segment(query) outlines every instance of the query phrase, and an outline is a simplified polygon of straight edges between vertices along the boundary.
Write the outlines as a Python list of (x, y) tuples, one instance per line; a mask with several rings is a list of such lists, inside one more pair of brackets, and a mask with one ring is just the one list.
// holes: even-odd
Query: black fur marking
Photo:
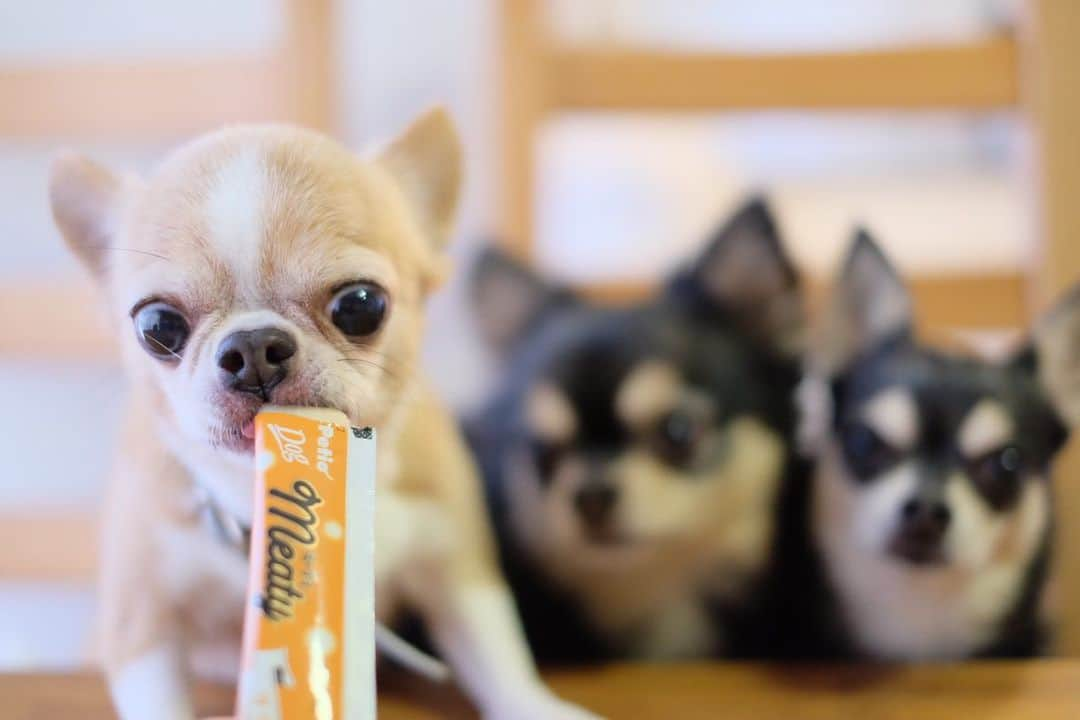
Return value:
[[(907, 452), (907, 458), (918, 461), (925, 470), (921, 475), (943, 481), (948, 474), (960, 470), (970, 477), (973, 469), (979, 476), (981, 458), (965, 458), (956, 444), (961, 425), (979, 400), (991, 399), (1001, 404), (1012, 418), (1018, 431), (1009, 444), (1016, 451), (1020, 465), (1019, 475), (1047, 475), (1050, 463), (1066, 438), (1067, 430), (1026, 363), (997, 366), (971, 358), (947, 354), (919, 347), (909, 338), (893, 339), (868, 355), (858, 359), (833, 382), (835, 408), (834, 427), (842, 435), (857, 419), (858, 412), (872, 397), (888, 388), (902, 388), (914, 397), (919, 416), (920, 435), (915, 447)], [(1019, 493), (1008, 493), (984, 483), (974, 482), (974, 486), (999, 513), (1011, 509)], [(885, 469), (870, 462), (870, 473), (857, 462), (849, 462), (849, 468), (862, 482), (869, 482)]]

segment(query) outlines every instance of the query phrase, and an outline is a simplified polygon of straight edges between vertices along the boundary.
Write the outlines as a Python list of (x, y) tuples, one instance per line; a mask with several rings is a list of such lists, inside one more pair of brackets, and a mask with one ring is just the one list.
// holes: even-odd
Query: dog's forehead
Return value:
[(787, 412), (796, 373), (773, 376), (759, 359), (752, 346), (713, 321), (690, 317), (662, 301), (626, 308), (585, 307), (557, 316), (534, 334), (522, 357), (523, 374), (517, 377), (522, 386), (543, 382), (559, 388), (582, 421), (583, 428), (640, 424), (644, 416), (657, 416), (664, 407), (671, 409), (686, 388), (708, 396), (713, 407), (727, 414), (755, 413), (771, 419)]
[(1034, 375), (1020, 368), (965, 355), (950, 354), (912, 344), (893, 349), (861, 360), (846, 374), (841, 413), (864, 413), (884, 397), (902, 395), (908, 397), (915, 410), (912, 421), (921, 434), (934, 433), (948, 437), (970, 455), (1007, 440), (1017, 440), (1041, 454), (1053, 446), (1053, 436), (1058, 432), (1056, 415)]
[(210, 135), (175, 152), (149, 180), (133, 210), (129, 241), (140, 249), (164, 257), (170, 267), (161, 273), (187, 272), (186, 285), (195, 291), (210, 288), (218, 298), (245, 288), (272, 287), (280, 291), (303, 284), (318, 286), (333, 279), (327, 276), (350, 259), (383, 258), (383, 265), (396, 265), (409, 244), (394, 236), (408, 235), (393, 226), (394, 215), (383, 210), (395, 201), (383, 175), (328, 138), (294, 128), (241, 128)]
[(618, 390), (634, 367), (644, 360), (651, 346), (639, 336), (627, 331), (634, 325), (628, 315), (621, 313), (598, 313), (570, 334), (560, 352), (553, 356), (544, 375), (564, 393), (579, 419), (579, 426), (586, 436), (583, 440), (608, 445), (617, 444), (624, 439), (627, 429), (616, 415), (615, 406)]
[(845, 375), (845, 403), (852, 409), (860, 409), (873, 402), (882, 394), (901, 391), (911, 397), (921, 415), (943, 413), (960, 418), (982, 397), (999, 393), (1004, 378), (988, 363), (970, 358), (950, 355), (914, 345), (905, 344), (895, 348), (885, 348), (882, 352), (860, 359)]

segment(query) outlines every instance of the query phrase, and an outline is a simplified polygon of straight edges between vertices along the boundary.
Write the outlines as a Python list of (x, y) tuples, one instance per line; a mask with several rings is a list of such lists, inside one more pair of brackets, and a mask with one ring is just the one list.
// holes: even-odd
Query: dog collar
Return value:
[(209, 533), (215, 536), (223, 543), (246, 555), (250, 549), (251, 527), (243, 523), (222, 507), (205, 487), (196, 484), (194, 488), (196, 508), (202, 523)]

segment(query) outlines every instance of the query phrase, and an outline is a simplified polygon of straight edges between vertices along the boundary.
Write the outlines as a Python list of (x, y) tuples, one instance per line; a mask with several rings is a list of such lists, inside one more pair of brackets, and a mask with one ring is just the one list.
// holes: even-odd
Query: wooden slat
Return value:
[(288, 82), (289, 106), (288, 120), (326, 132), (335, 132), (339, 119), (335, 90), (334, 62), (336, 52), (334, 3), (330, 0), (287, 0), (287, 33), (283, 50), (284, 62), (281, 68)]
[(1038, 296), (1043, 305), (1047, 304), (1080, 279), (1080, 205), (1077, 201), (1080, 184), (1080, 87), (1076, 73), (1080, 65), (1080, 4), (1071, 0), (1032, 0), (1029, 25), (1030, 41), (1025, 46), (1025, 100), (1030, 113), (1035, 152), (1035, 184), (1041, 191), (1037, 198), (1041, 263), (1038, 274)]
[(1026, 327), (1030, 320), (1027, 298), (1027, 279), (1021, 272), (980, 275), (938, 275), (912, 276), (909, 281), (915, 299), (916, 321), (920, 326), (932, 329), (953, 328), (989, 329)]
[[(917, 322), (921, 327), (931, 330), (959, 328), (972, 329), (1024, 328), (1028, 323), (1027, 280), (1021, 273), (1002, 273), (984, 274), (916, 275), (907, 279), (915, 298)], [(656, 288), (645, 282), (610, 282), (589, 284), (579, 288), (587, 297), (604, 303), (622, 303), (644, 298)], [(808, 283), (811, 308), (819, 306), (827, 285), (823, 280), (810, 279)]]
[(77, 354), (80, 361), (114, 361), (118, 356), (116, 340), (107, 333), (101, 302), (87, 279), (77, 277), (58, 281), (19, 282), (0, 284), (0, 317), (4, 318), (3, 331), (0, 335), (0, 358), (68, 358)]
[[(1040, 262), (1032, 285), (1038, 305), (1045, 307), (1080, 278), (1080, 119), (1080, 87), (1076, 73), (1080, 65), (1080, 4), (1074, 0), (1028, 0), (1024, 41), (1025, 104), (1029, 112), (1033, 139), (1037, 212)], [(1059, 603), (1063, 612), (1062, 650), (1072, 655), (1080, 655), (1080, 522), (1080, 434), (1076, 435), (1057, 463), (1058, 559)]]
[[(77, 346), (81, 358), (99, 361), (113, 361), (117, 356), (117, 343), (106, 330), (100, 303), (88, 282), (72, 281), (62, 284), (44, 282), (0, 285), (0, 316), (8, 319), (0, 336), (0, 358), (62, 357)], [(1028, 324), (1027, 281), (1020, 273), (913, 276), (910, 281), (916, 300), (919, 323), (928, 328), (956, 328), (989, 329), (1023, 327)], [(656, 288), (645, 281), (592, 282), (579, 289), (588, 297), (606, 303), (618, 303), (641, 299)], [(812, 280), (808, 283), (813, 306), (822, 293), (823, 282)]]
[[(989, 661), (953, 664), (926, 664), (911, 666), (806, 663), (788, 666), (727, 662), (614, 664), (598, 667), (546, 670), (543, 678), (556, 693), (606, 718), (641, 720), (714, 720), (718, 718), (765, 720), (910, 720), (953, 720), (970, 716), (1007, 720), (1071, 720), (1080, 714), (1080, 697), (1074, 687), (1080, 676), (1080, 665), (1075, 661), (1041, 660), (1037, 661)], [(379, 717), (384, 720), (464, 719), (477, 717), (453, 688), (424, 681), (398, 670), (379, 676)]]
[(338, 114), (334, 99), (334, 19), (331, 0), (288, 0), (286, 4), (286, 33), (282, 47), (257, 55), (180, 60), (98, 61), (0, 69), (0, 136), (22, 139), (38, 138), (151, 140), (196, 134), (224, 124), (243, 122), (292, 122), (327, 131), (334, 129)]
[[(870, 665), (822, 665), (778, 666), (755, 663), (692, 663), (616, 664), (600, 667), (544, 671), (544, 681), (559, 695), (604, 717), (639, 720), (711, 720), (718, 718), (769, 720), (834, 720), (838, 718), (950, 720), (972, 716), (998, 720), (1071, 720), (1080, 714), (1080, 662), (1058, 660), (930, 664), (909, 667)], [(106, 720), (114, 717), (103, 678), (93, 673), (61, 675), (27, 674), (0, 676), (5, 720)], [(451, 685), (428, 682), (388, 664), (379, 668), (378, 717), (382, 720), (461, 720), (477, 718), (477, 713)], [(231, 714), (236, 690), (224, 685), (199, 684), (194, 694), (199, 717)]]
[(247, 58), (221, 58), (187, 61), (92, 62), (80, 64), (0, 69), (0, 135), (19, 139), (52, 138), (144, 140), (191, 134), (232, 122), (279, 120), (292, 120), (288, 91), (280, 81), (280, 66), (270, 58), (255, 57)]
[(0, 555), (0, 580), (41, 581), (85, 581), (92, 578), (96, 567), (98, 542), (97, 522), (91, 513), (68, 512), (60, 513), (42, 510), (16, 512), (9, 509), (0, 514), (0, 546), (8, 549)]
[(553, 48), (546, 66), (552, 107), (571, 109), (702, 111), (707, 110), (809, 109), (924, 109), (945, 108), (988, 109), (1015, 106), (1019, 96), (1016, 45), (1010, 38), (993, 38), (965, 45), (813, 54), (756, 54), (686, 53), (621, 49)]
[(500, 236), (508, 239), (507, 250), (524, 262), (529, 260), (533, 249), (535, 173), (535, 143), (547, 104), (546, 72), (542, 64), (547, 37), (535, 0), (505, 0), (500, 3), (501, 85), (501, 136), (502, 159)]

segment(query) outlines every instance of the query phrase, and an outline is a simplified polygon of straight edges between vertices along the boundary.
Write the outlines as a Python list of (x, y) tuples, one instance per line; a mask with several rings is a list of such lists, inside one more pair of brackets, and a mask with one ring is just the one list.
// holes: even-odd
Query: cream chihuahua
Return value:
[(524, 642), (513, 600), (497, 567), (476, 473), (454, 424), (420, 377), (417, 367), (425, 298), (444, 274), (441, 252), (449, 234), (462, 177), (458, 138), (446, 113), (434, 110), (374, 157), (360, 158), (319, 134), (285, 126), (237, 127), (207, 135), (176, 151), (146, 181), (119, 176), (82, 157), (62, 156), (54, 164), (50, 190), (53, 213), (63, 236), (100, 283), (131, 381), (130, 409), (106, 500), (102, 565), (103, 658), (114, 703), (125, 720), (191, 719), (194, 715), (188, 682), (190, 675), (235, 679), (247, 573), (244, 534), (252, 519), (253, 417), (264, 403), (335, 407), (354, 424), (379, 429), (379, 488), (376, 529), (378, 613), (386, 620), (404, 606), (419, 613), (463, 686), (488, 718), (588, 718), (543, 688)]

